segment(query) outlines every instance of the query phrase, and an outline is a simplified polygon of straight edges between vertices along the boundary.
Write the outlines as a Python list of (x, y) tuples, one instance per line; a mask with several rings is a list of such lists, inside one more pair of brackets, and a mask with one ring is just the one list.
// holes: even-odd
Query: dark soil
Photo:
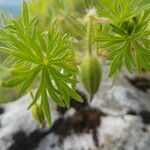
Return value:
[(148, 111), (144, 110), (146, 111), (141, 111), (139, 114), (142, 118), (143, 123), (147, 125), (149, 125), (150, 123), (150, 111)]
[(147, 132), (147, 128), (145, 127), (143, 127), (142, 130), (143, 132)]
[[(63, 139), (65, 139), (65, 138), (73, 133), (79, 134), (83, 133), (87, 133), (92, 132), (93, 134), (93, 139), (95, 142), (96, 146), (98, 146), (97, 129), (101, 122), (100, 117), (106, 115), (97, 109), (88, 107), (87, 107), (75, 113), (72, 117), (64, 118), (62, 117), (55, 121), (53, 125), (50, 130), (44, 131), (36, 130), (28, 136), (27, 136), (25, 132), (21, 131), (13, 135), (13, 139), (14, 143), (10, 146), (8, 150), (34, 150), (38, 145), (43, 138), (47, 135), (51, 133), (52, 133), (56, 134), (59, 138), (58, 145), (63, 143)], [(51, 147), (52, 148), (56, 146), (54, 143)]]
[[(72, 98), (71, 97), (70, 103), (70, 107), (75, 108), (76, 111), (81, 110), (81, 109), (86, 107), (87, 105), (88, 107), (88, 102), (86, 97), (85, 94), (84, 94), (81, 92), (77, 90), (75, 91), (82, 97), (83, 101), (83, 103), (81, 103), (77, 101)], [(67, 110), (67, 108), (64, 108), (57, 106), (57, 111), (61, 114), (59, 115), (64, 115)]]
[(38, 129), (29, 135), (25, 135), (27, 134), (23, 131), (20, 131), (17, 133), (13, 135), (13, 139), (14, 143), (12, 144), (8, 150), (34, 150), (38, 145), (43, 138), (47, 135), (51, 133), (52, 133), (56, 134), (59, 138), (59, 142), (52, 145), (51, 144), (51, 149), (54, 148), (54, 147), (62, 144), (64, 139), (68, 136), (74, 133), (77, 134), (87, 133), (92, 132), (93, 136), (93, 140), (95, 141), (95, 145), (98, 146), (97, 129), (101, 122), (101, 117), (106, 115), (98, 109), (90, 107), (85, 96), (85, 95), (78, 91), (77, 91), (82, 97), (84, 101), (83, 103), (80, 103), (72, 99), (71, 102), (71, 107), (75, 108), (76, 111), (74, 115), (66, 118), (62, 115), (68, 110), (63, 108), (58, 107), (57, 109), (61, 115), (59, 119), (56, 120), (50, 129), (46, 131), (38, 130)]
[(131, 78), (126, 77), (131, 84), (138, 89), (143, 91), (146, 92), (147, 92), (148, 89), (150, 89), (150, 80), (144, 77), (136, 77), (131, 79)]
[(4, 113), (4, 108), (0, 107), (0, 115)]
[(36, 130), (35, 131), (28, 136), (27, 136), (25, 132), (21, 131), (13, 135), (13, 139), (14, 143), (10, 146), (8, 150), (34, 150), (38, 145), (41, 140), (48, 134), (49, 134), (49, 131), (44, 131), (46, 132), (42, 131)]
[(139, 115), (142, 119), (142, 120), (145, 125), (149, 125), (150, 123), (150, 111), (145, 110), (138, 112), (137, 112), (133, 110), (129, 110), (127, 113), (127, 114), (136, 116)]
[[(78, 91), (78, 92), (82, 97), (84, 99), (84, 103), (80, 103), (72, 99), (71, 102), (71, 107), (75, 108), (75, 114), (72, 116), (67, 117), (67, 118), (63, 116), (67, 110), (67, 109), (62, 108), (58, 107), (57, 109), (60, 114), (60, 118), (55, 121), (51, 128), (46, 131), (42, 130), (36, 130), (32, 133), (30, 135), (26, 135), (25, 131), (20, 131), (17, 133), (13, 135), (13, 139), (14, 143), (12, 144), (8, 150), (34, 150), (45, 136), (51, 133), (52, 133), (56, 134), (59, 138), (58, 142), (51, 145), (50, 148), (51, 149), (62, 144), (64, 139), (74, 133), (77, 134), (88, 133), (92, 133), (93, 135), (93, 139), (95, 143), (96, 146), (99, 146), (97, 134), (97, 127), (99, 127), (101, 123), (101, 117), (106, 116), (106, 114), (99, 110), (100, 109), (90, 107), (85, 96), (85, 95)], [(149, 111), (145, 111), (137, 112), (133, 110), (129, 110), (126, 114), (133, 115), (137, 115), (141, 116), (142, 119), (145, 124), (150, 124), (150, 113)], [(146, 128), (141, 129), (145, 132), (146, 132)]]
[[(61, 139), (63, 139), (68, 136), (72, 133), (76, 133), (78, 134), (92, 132), (93, 134), (93, 139), (95, 142), (96, 146), (98, 146), (97, 132), (97, 128), (100, 124), (101, 120), (100, 121), (101, 116), (105, 116), (106, 114), (95, 108), (91, 108), (88, 104), (87, 98), (86, 97), (82, 92), (78, 91), (76, 91), (82, 98), (84, 101), (83, 103), (79, 103), (79, 102), (73, 99), (71, 99), (71, 107), (75, 109), (76, 110), (75, 114), (71, 117), (70, 117), (64, 119), (63, 117), (57, 120), (54, 124), (52, 128), (52, 131), (57, 135), (61, 137)], [(64, 115), (67, 110), (66, 108), (58, 107), (57, 106), (57, 111), (62, 115)], [(66, 128), (67, 126), (67, 130)]]
[(130, 110), (126, 113), (129, 115), (131, 115), (136, 116), (137, 114), (137, 112), (133, 110)]
[(61, 138), (63, 139), (73, 133), (81, 134), (82, 133), (87, 133), (92, 132), (93, 134), (93, 138), (95, 142), (95, 143), (98, 147), (97, 131), (97, 127), (100, 125), (101, 121), (101, 116), (105, 116), (105, 114), (99, 110), (95, 108), (90, 108), (92, 107), (87, 106), (75, 112), (76, 113), (72, 116), (67, 118), (61, 118), (56, 121), (52, 127), (52, 132), (53, 132)]
[[(0, 107), (0, 115), (4, 113), (4, 108)], [(0, 128), (1, 126), (1, 119), (0, 121)]]

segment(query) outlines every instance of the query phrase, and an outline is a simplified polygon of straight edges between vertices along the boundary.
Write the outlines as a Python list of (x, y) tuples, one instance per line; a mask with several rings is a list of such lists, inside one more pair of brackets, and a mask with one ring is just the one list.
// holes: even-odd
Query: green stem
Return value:
[(29, 93), (33, 101), (34, 97), (33, 93), (30, 87), (29, 89)]
[(90, 15), (89, 18), (89, 19), (87, 27), (87, 39), (88, 47), (88, 51), (89, 55), (92, 55), (92, 19)]

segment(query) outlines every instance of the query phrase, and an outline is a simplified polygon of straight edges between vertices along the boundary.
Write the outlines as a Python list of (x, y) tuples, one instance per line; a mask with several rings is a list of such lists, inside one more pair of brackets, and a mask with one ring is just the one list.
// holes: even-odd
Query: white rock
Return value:
[[(60, 137), (52, 132), (45, 136), (37, 145), (36, 150), (71, 150), (89, 150), (87, 149), (96, 150), (150, 150), (150, 124), (144, 124), (140, 116), (136, 115), (132, 115), (126, 114), (126, 111), (131, 110), (138, 112), (142, 110), (150, 110), (149, 94), (140, 91), (131, 86), (122, 76), (117, 83), (113, 87), (111, 80), (105, 76), (102, 82), (101, 87), (91, 103), (91, 107), (95, 107), (107, 113), (109, 115), (101, 117), (101, 122), (97, 130), (97, 135), (99, 147), (96, 146), (93, 139), (93, 135), (91, 132), (87, 133), (83, 133), (79, 134), (71, 133), (71, 135), (64, 138), (62, 143), (60, 143)], [(25, 131), (26, 135), (30, 135), (34, 131), (38, 129), (38, 126), (34, 120), (33, 120), (31, 115), (27, 108), (30, 102), (30, 96), (26, 95), (17, 101), (3, 105), (5, 112), (0, 115), (0, 150), (7, 150), (11, 146), (14, 141), (12, 140), (13, 134), (14, 134), (20, 131)], [(56, 110), (56, 106), (52, 105), (52, 114), (54, 123), (60, 116)], [(66, 113), (63, 118), (72, 117), (75, 113), (75, 109), (71, 108)], [(84, 92), (82, 85), (79, 84), (78, 87)], [(44, 131), (46, 130), (39, 129), (39, 130)], [(67, 125), (66, 130), (67, 132)]]

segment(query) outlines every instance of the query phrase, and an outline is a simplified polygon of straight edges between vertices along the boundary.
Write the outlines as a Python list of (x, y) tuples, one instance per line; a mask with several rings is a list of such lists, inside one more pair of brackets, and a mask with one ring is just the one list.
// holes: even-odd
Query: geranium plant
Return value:
[[(0, 38), (1, 44), (0, 49), (0, 53), (4, 55), (6, 59), (4, 64), (10, 69), (10, 79), (7, 81), (4, 80), (2, 84), (5, 87), (11, 87), (18, 86), (20, 95), (21, 95), (28, 91), (32, 98), (32, 102), (29, 106), (32, 110), (33, 117), (40, 123), (43, 124), (46, 119), (48, 123), (51, 124), (51, 100), (55, 102), (58, 106), (70, 108), (70, 99), (71, 97), (80, 102), (84, 100), (75, 92), (76, 84), (81, 80), (91, 99), (97, 91), (102, 77), (102, 72), (99, 57), (104, 56), (104, 57), (110, 66), (110, 70), (108, 74), (110, 77), (115, 76), (120, 72), (121, 68), (125, 66), (129, 72), (137, 70), (140, 74), (141, 70), (148, 71), (150, 70), (150, 23), (150, 4), (143, 0), (113, 0), (113, 4), (108, 0), (89, 0), (82, 1), (74, 0), (70, 2), (69, 0), (59, 1), (52, 0), (48, 1), (43, 6), (42, 12), (35, 16), (34, 15), (37, 10), (35, 7), (41, 6), (41, 2), (34, 0), (29, 3), (29, 10), (26, 2), (24, 0), (23, 5), (22, 14), (19, 19), (7, 19), (2, 15), (3, 25), (0, 29)], [(79, 53), (83, 53), (85, 58), (80, 57)]]

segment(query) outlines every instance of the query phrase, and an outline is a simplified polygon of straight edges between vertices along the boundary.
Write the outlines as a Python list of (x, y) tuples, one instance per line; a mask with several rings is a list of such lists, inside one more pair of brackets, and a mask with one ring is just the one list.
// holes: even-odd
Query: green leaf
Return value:
[(46, 70), (45, 74), (46, 72), (45, 76), (46, 74), (47, 88), (48, 92), (50, 95), (53, 101), (55, 101), (58, 106), (65, 107), (64, 103), (60, 97), (58, 97), (62, 95), (59, 95), (59, 96), (56, 94), (60, 94), (57, 90), (56, 88), (55, 90), (55, 86), (54, 88), (51, 82), (50, 76), (48, 71)]
[(111, 4), (109, 0), (99, 0), (101, 7), (99, 11), (99, 13), (101, 16), (109, 18), (117, 25), (137, 15), (141, 13), (145, 10), (146, 10), (150, 7), (148, 3), (143, 3), (142, 1), (138, 0), (114, 0)]
[[(22, 94), (28, 89), (32, 90), (33, 83), (37, 83), (34, 86), (36, 92), (32, 94), (32, 101), (29, 108), (36, 103), (40, 103), (46, 117), (50, 125), (51, 121), (50, 108), (48, 98), (49, 95), (57, 105), (69, 108), (70, 106), (70, 98), (72, 97), (81, 102), (80, 96), (75, 93), (75, 87), (78, 81), (77, 80), (78, 69), (77, 66), (73, 66), (71, 62), (75, 62), (75, 58), (71, 49), (71, 44), (69, 36), (66, 34), (61, 33), (55, 25), (55, 22), (51, 24), (48, 31), (45, 28), (45, 31), (41, 30), (41, 25), (39, 25), (39, 18), (35, 17), (31, 18), (30, 17), (28, 10), (27, 4), (24, 0), (23, 5), (23, 10), (21, 16), (22, 19), (14, 19), (10, 20), (9, 24), (5, 25), (0, 30), (0, 39), (2, 43), (0, 50), (1, 53), (7, 54), (7, 57), (5, 61), (11, 69), (12, 77), (10, 81), (4, 83), (5, 86), (15, 86), (19, 85), (20, 93)], [(62, 84), (67, 88), (66, 92)], [(75, 26), (77, 27), (77, 23)]]
[(11, 50), (10, 49), (6, 47), (0, 46), (0, 51), (1, 53), (9, 55), (11, 52)]
[(67, 90), (65, 91), (69, 93), (71, 97), (77, 101), (82, 103), (83, 101), (83, 100), (80, 95), (79, 95), (73, 90), (68, 86), (64, 86), (64, 89)]
[(10, 80), (6, 81), (5, 81), (2, 83), (3, 87), (14, 87), (18, 85), (24, 81), (25, 79), (25, 77), (17, 77)]
[(32, 37), (31, 35), (32, 39), (37, 38), (36, 36), (37, 32), (37, 28), (39, 21), (37, 15), (36, 17), (32, 17), (34, 18), (30, 21), (30, 29), (31, 27), (30, 32), (32, 35)]
[(26, 2), (24, 0), (23, 2), (23, 13), (22, 11), (23, 18), (23, 22), (25, 27), (28, 27), (29, 25), (29, 20), (28, 7)]
[(4, 12), (1, 11), (0, 14), (0, 18), (2, 21), (2, 25), (5, 26), (9, 25), (10, 23), (10, 21), (12, 17), (11, 15), (5, 15)]
[(121, 66), (121, 62), (122, 56), (120, 54), (116, 56), (113, 60), (111, 64), (110, 71), (109, 70), (109, 75), (110, 77), (116, 73), (114, 72), (118, 72), (118, 70), (119, 70)]
[[(28, 109), (30, 109), (38, 100), (42, 94), (45, 84), (45, 80), (42, 75), (41, 79), (40, 84), (35, 94), (32, 102), (29, 106)], [(44, 84), (43, 85), (43, 83), (44, 83)]]
[(37, 55), (40, 61), (44, 60), (43, 59), (42, 51), (40, 47), (37, 42), (38, 41), (32, 40), (31, 36), (29, 39), (30, 41), (30, 45), (32, 48), (32, 49)]
[(132, 71), (132, 58), (133, 60), (132, 55), (129, 48), (128, 50), (127, 48), (127, 51), (125, 53), (125, 63), (126, 67), (131, 74)]
[(40, 45), (41, 49), (47, 53), (47, 48), (46, 44), (44, 40), (44, 37), (40, 34), (39, 33), (38, 38)]
[(13, 25), (14, 23), (13, 29), (19, 34), (22, 39), (26, 41), (26, 37), (27, 38), (22, 28), (17, 21), (13, 20), (12, 19)]
[(1, 84), (1, 80), (6, 77), (10, 74), (10, 70), (2, 65), (0, 65), (0, 82)]
[(44, 90), (42, 94), (42, 105), (43, 111), (45, 114), (47, 120), (49, 124), (50, 126), (52, 122), (51, 115), (50, 107), (48, 99), (46, 90)]
[(19, 92), (21, 96), (28, 88), (29, 88), (33, 81), (37, 76), (41, 68), (39, 65), (38, 67), (33, 70), (32, 71), (31, 75), (28, 77), (27, 78), (24, 82), (20, 88)]
[(49, 102), (47, 94), (47, 91), (45, 87), (46, 87), (46, 68), (43, 68), (42, 75), (43, 87), (41, 95), (41, 100), (42, 98), (41, 104), (42, 108), (47, 120), (49, 125), (51, 125), (51, 121), (52, 123), (51, 118), (51, 114)]
[(114, 32), (120, 35), (125, 36), (126, 36), (126, 34), (122, 29), (115, 25), (111, 24), (111, 28), (112, 27)]

